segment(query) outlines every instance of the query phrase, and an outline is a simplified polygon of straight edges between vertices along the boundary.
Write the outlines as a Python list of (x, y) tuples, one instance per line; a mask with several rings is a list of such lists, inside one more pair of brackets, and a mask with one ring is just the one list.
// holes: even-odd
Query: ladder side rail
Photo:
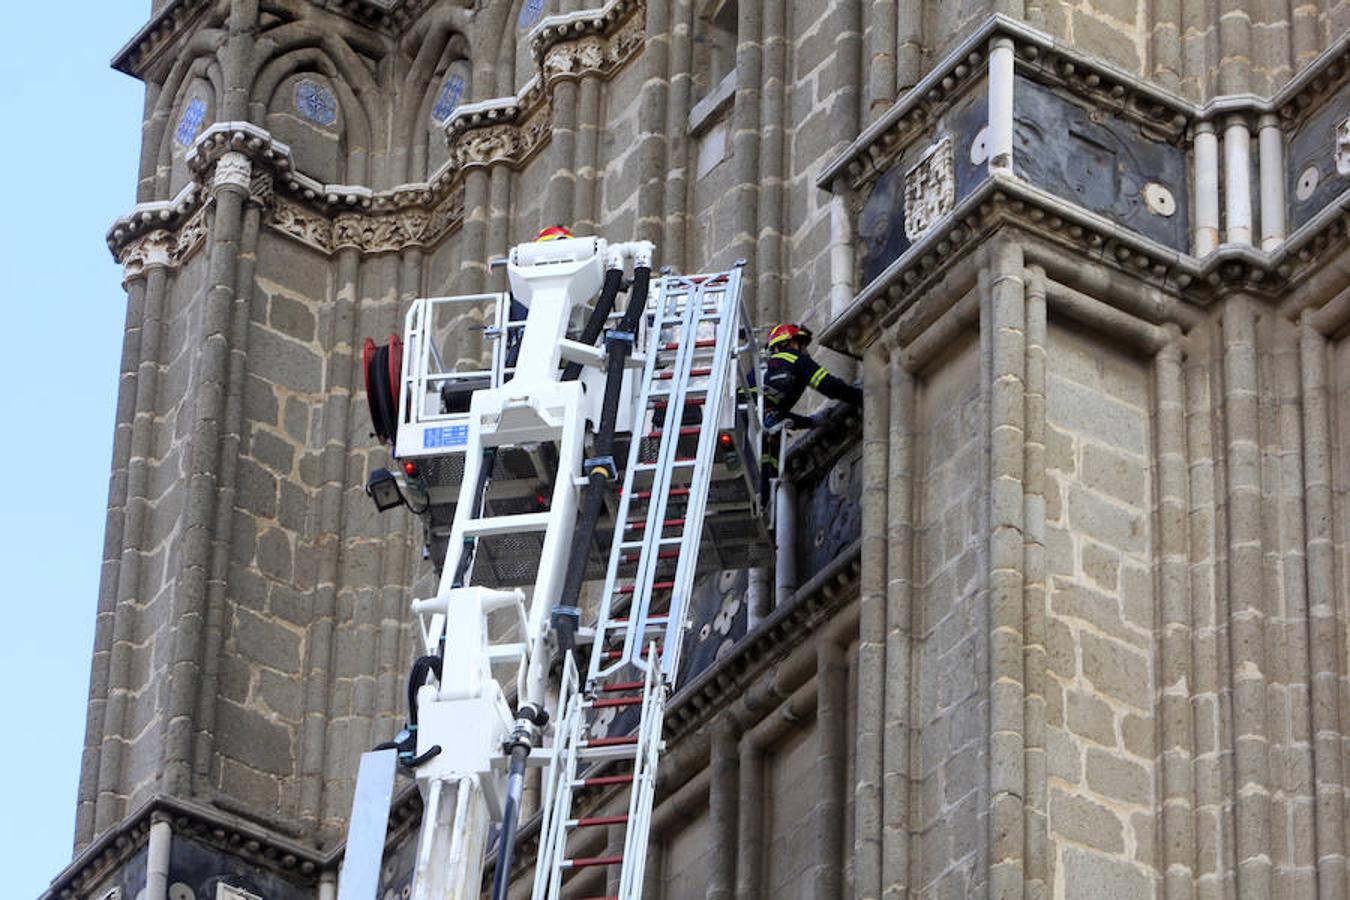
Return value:
[[(552, 877), (565, 850), (566, 824), (570, 812), (572, 795), (571, 782), (575, 774), (575, 753), (581, 729), (581, 711), (575, 666), (565, 662), (563, 681), (560, 692), (560, 711), (551, 760), (544, 777), (543, 817), (540, 827), (540, 848), (536, 858), (532, 897), (542, 900), (556, 894)], [(562, 847), (557, 846), (561, 837)]]
[(496, 296), (493, 327), (495, 336), (493, 340), (491, 373), (490, 386), (494, 389), (500, 387), (504, 382), (504, 369), (508, 342), (507, 323), (509, 316), (509, 292), (500, 292)]
[[(678, 341), (666, 398), (666, 410), (658, 452), (638, 572), (634, 587), (623, 647), (623, 661), (645, 672), (649, 662), (642, 655), (662, 537), (674, 472), (674, 467), (685, 410), (701, 312), (702, 289), (695, 283), (683, 292), (684, 302), (682, 308), (675, 305), (679, 314), (670, 316)], [(687, 539), (689, 524), (687, 513), (681, 531)]]
[(420, 421), (424, 394), (419, 388), (420, 380), (419, 375), (425, 370), (421, 359), (425, 352), (424, 347), (427, 342), (424, 337), (426, 331), (425, 322), (429, 301), (423, 299), (415, 301), (405, 317), (405, 342), (400, 377), (400, 404), (406, 404), (407, 409), (401, 411), (399, 425)]
[[(615, 535), (612, 539), (605, 583), (597, 613), (595, 639), (588, 667), (587, 686), (593, 685), (600, 679), (620, 670), (625, 663), (622, 656), (607, 666), (603, 658), (603, 640), (604, 630), (611, 618), (613, 602), (618, 585), (618, 573), (624, 553), (621, 545), (625, 542), (626, 529), (641, 456), (641, 442), (638, 430), (645, 427), (652, 386), (656, 383), (655, 376), (661, 330), (660, 325), (661, 309), (667, 301), (667, 278), (661, 277), (655, 282), (652, 300), (648, 305), (657, 309), (657, 322), (648, 328), (646, 353), (641, 384), (627, 462), (624, 472), (623, 486), (615, 519)], [(639, 552), (639, 564), (645, 553)]]
[[(649, 667), (645, 678), (639, 739), (634, 760), (634, 776), (631, 790), (618, 897), (622, 900), (639, 900), (645, 875), (650, 826), (662, 740), (664, 709), (668, 686), (656, 667)], [(649, 654), (655, 653), (655, 641), (648, 644)]]
[[(679, 664), (684, 632), (685, 609), (692, 592), (700, 546), (723, 403), (726, 397), (728, 376), (735, 356), (733, 352), (738, 324), (731, 301), (739, 297), (741, 269), (737, 268), (728, 273), (726, 285), (714, 285), (712, 289), (721, 291), (722, 295), (716, 307), (719, 317), (716, 323), (715, 354), (708, 377), (703, 426), (700, 431), (698, 447), (685, 516), (685, 524), (672, 588), (671, 605), (661, 656), (661, 669), (666, 679), (673, 685)], [(700, 302), (709, 293), (706, 283), (700, 286)], [(699, 319), (706, 319), (699, 302)]]

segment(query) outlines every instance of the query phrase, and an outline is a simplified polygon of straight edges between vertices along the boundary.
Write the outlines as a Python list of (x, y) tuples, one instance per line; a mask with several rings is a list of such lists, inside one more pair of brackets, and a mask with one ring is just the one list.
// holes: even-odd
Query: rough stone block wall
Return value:
[(987, 449), (983, 427), (988, 408), (981, 392), (979, 344), (967, 335), (924, 375), (917, 389), (917, 430), (920, 435), (918, 499), (916, 505), (916, 579), (921, 591), (914, 627), (918, 707), (913, 713), (918, 753), (912, 768), (919, 802), (911, 823), (915, 834), (911, 882), (922, 897), (979, 894), (986, 885), (987, 850), (983, 835), (987, 825), (988, 783), (988, 662), (987, 597), (983, 575), (985, 497), (981, 487)]
[(1074, 884), (1115, 884), (1113, 896), (1147, 896), (1155, 879), (1156, 750), (1154, 713), (1154, 616), (1151, 458), (1152, 454), (1150, 371), (1146, 362), (1105, 346), (1100, 336), (1053, 324), (1049, 331), (1046, 462), (1047, 561), (1050, 578), (1047, 653), (1051, 682), (1046, 699), (1049, 826), (1055, 848), (1055, 891), (1071, 897)]
[(666, 900), (683, 897), (696, 897), (705, 895), (708, 883), (710, 860), (712, 852), (709, 816), (705, 814), (690, 819), (680, 830), (663, 841), (661, 870), (663, 877), (661, 897)]
[(809, 873), (813, 860), (813, 843), (815, 839), (818, 795), (815, 791), (802, 789), (806, 785), (818, 784), (823, 774), (816, 770), (818, 763), (814, 729), (804, 727), (794, 732), (773, 750), (766, 760), (766, 784), (765, 815), (762, 823), (744, 822), (746, 827), (761, 829), (764, 852), (764, 886), (767, 897), (811, 897)]

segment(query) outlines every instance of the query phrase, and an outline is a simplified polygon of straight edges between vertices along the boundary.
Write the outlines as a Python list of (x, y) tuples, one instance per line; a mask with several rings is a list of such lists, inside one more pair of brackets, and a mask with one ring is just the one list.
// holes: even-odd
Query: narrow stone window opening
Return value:
[(734, 79), (736, 59), (738, 7), (736, 0), (710, 0), (705, 5), (695, 25), (693, 72), (696, 97), (700, 99), (714, 93), (729, 78)]
[(720, 121), (733, 104), (736, 84), (736, 55), (738, 12), (736, 0), (710, 0), (699, 14), (695, 26), (693, 70), (694, 105), (690, 112), (689, 127), (691, 134), (698, 135), (710, 129)]

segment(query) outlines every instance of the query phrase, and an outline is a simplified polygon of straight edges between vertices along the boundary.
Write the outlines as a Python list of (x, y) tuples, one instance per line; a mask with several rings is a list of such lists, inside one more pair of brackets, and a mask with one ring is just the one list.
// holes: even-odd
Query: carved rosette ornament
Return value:
[(239, 187), (247, 191), (251, 185), (252, 163), (244, 153), (237, 151), (228, 151), (221, 155), (216, 164), (212, 180), (212, 190), (218, 190), (227, 185)]

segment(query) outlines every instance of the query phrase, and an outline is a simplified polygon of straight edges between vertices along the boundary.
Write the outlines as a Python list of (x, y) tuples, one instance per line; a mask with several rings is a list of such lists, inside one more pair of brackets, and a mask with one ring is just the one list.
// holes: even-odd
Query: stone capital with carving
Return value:
[(226, 186), (236, 186), (248, 191), (251, 185), (252, 165), (248, 156), (238, 151), (228, 151), (221, 155), (215, 166), (212, 182), (212, 190), (219, 190)]
[(120, 261), (123, 267), (123, 285), (141, 276), (149, 269), (157, 267), (167, 267), (172, 263), (171, 255), (175, 239), (173, 234), (163, 229), (157, 229), (143, 235), (126, 245)]

